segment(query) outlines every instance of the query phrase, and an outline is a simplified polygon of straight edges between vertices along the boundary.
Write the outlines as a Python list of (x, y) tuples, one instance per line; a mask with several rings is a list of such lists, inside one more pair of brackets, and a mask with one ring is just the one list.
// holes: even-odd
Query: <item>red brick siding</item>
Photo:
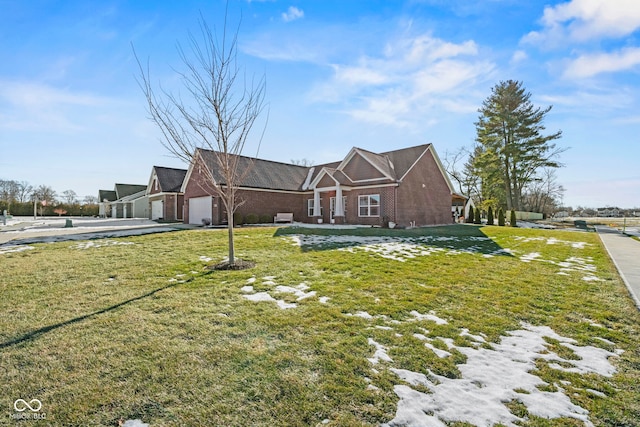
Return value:
[(407, 225), (414, 220), (417, 226), (424, 225), (447, 224), (452, 222), (451, 209), (452, 196), (449, 188), (430, 151), (428, 151), (419, 161), (408, 174), (398, 188), (397, 197), (396, 222), (401, 225)]
[(302, 222), (308, 220), (306, 198), (303, 194), (295, 193), (271, 192), (266, 191), (238, 190), (237, 195), (239, 202), (243, 202), (236, 211), (244, 217), (250, 214), (254, 214), (260, 216), (268, 216), (272, 219), (278, 213), (294, 213), (294, 221), (298, 221)]

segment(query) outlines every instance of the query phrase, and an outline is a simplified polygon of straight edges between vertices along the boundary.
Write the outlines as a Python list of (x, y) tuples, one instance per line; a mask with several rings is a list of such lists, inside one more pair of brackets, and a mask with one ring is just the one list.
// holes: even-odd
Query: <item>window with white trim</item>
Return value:
[[(314, 216), (314, 199), (308, 199), (308, 204), (307, 202), (308, 208), (308, 216), (310, 217)], [(320, 215), (321, 217), (323, 213), (322, 204), (322, 199), (320, 199)]]
[(380, 197), (379, 193), (374, 195), (362, 195), (358, 197), (359, 217), (380, 217)]

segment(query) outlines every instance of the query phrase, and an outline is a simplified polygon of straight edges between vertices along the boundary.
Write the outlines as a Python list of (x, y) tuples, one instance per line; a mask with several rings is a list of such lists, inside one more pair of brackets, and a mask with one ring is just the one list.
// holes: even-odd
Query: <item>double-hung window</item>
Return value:
[[(314, 216), (314, 199), (308, 199), (307, 203), (308, 211), (308, 216), (310, 217)], [(323, 213), (322, 204), (322, 199), (320, 199), (320, 215), (321, 217)]]
[(380, 217), (380, 194), (374, 195), (362, 195), (358, 197), (359, 215), (361, 217)]

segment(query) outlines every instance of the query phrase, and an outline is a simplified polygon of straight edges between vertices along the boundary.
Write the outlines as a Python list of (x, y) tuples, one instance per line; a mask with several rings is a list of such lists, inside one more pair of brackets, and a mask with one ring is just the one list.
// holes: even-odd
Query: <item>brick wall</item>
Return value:
[(449, 188), (430, 151), (428, 151), (412, 169), (398, 188), (397, 218), (396, 222), (401, 225), (407, 225), (414, 220), (417, 226), (424, 225), (447, 224), (452, 222), (451, 208), (452, 198)]

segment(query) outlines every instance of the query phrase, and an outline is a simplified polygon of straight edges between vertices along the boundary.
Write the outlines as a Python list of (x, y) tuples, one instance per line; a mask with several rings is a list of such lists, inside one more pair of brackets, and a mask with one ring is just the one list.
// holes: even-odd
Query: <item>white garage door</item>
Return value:
[(194, 224), (203, 225), (203, 219), (208, 219), (211, 223), (212, 213), (212, 196), (204, 196), (206, 197), (190, 198), (189, 201), (189, 224)]
[(156, 201), (152, 201), (151, 204), (152, 215), (151, 219), (153, 220), (157, 220), (158, 219), (163, 218), (163, 202), (162, 200), (158, 200)]

